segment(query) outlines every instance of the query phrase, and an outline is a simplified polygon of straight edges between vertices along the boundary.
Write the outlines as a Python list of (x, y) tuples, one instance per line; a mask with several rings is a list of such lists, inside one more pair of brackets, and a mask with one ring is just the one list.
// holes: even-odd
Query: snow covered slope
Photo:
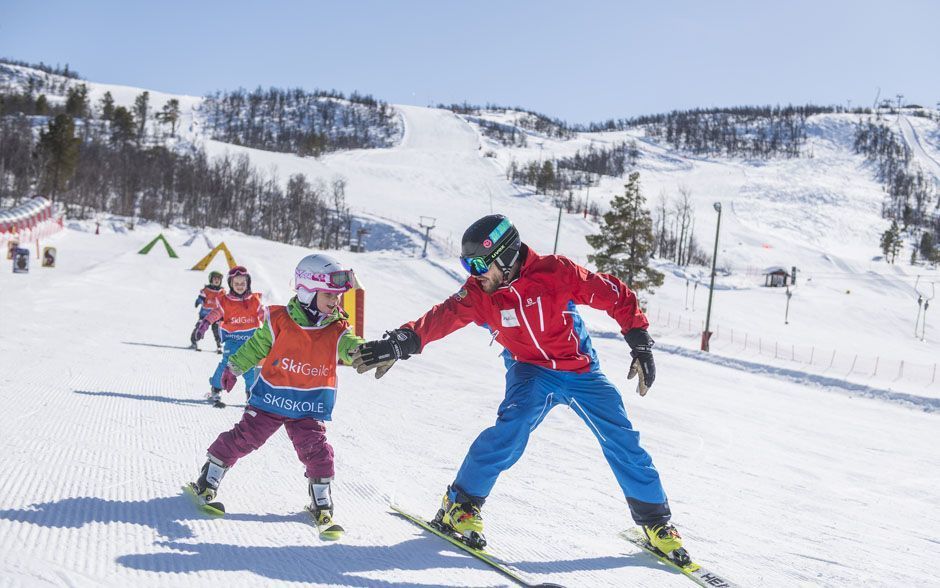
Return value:
[[(207, 250), (199, 242), (184, 248), (185, 232), (166, 232), (182, 259), (170, 260), (157, 248), (145, 257), (135, 253), (157, 230), (146, 227), (124, 234), (67, 231), (55, 238), (60, 267), (21, 275), (0, 272), (0, 357), (4, 357), (0, 398), (9, 409), (0, 442), (0, 569), (7, 585), (97, 585), (280, 584), (287, 581), (326, 585), (504, 585), (503, 579), (386, 512), (391, 498), (430, 517), (474, 436), (493, 421), (502, 393), (502, 365), (484, 330), (470, 327), (394, 368), (382, 381), (343, 371), (338, 406), (328, 433), (337, 453), (336, 516), (351, 532), (340, 544), (321, 544), (299, 510), (306, 500), (303, 472), (285, 435), (279, 434), (227, 474), (221, 493), (230, 513), (224, 520), (203, 519), (180, 492), (180, 484), (194, 476), (212, 439), (240, 418), (239, 408), (213, 409), (200, 401), (218, 355), (182, 350), (195, 317), (192, 301), (205, 276), (186, 269)], [(777, 377), (700, 361), (666, 349), (658, 354), (660, 378), (649, 396), (641, 400), (623, 380), (627, 358), (623, 341), (595, 337), (603, 367), (621, 386), (628, 411), (661, 470), (681, 529), (693, 554), (744, 585), (779, 585), (793, 580), (822, 585), (929, 583), (940, 517), (934, 499), (940, 471), (938, 415), (874, 399), (851, 397)], [(576, 415), (560, 407), (535, 431), (524, 459), (501, 478), (485, 509), (491, 546), (532, 578), (575, 586), (684, 586), (689, 580), (658, 568), (615, 535), (629, 523), (621, 495), (595, 441)], [(367, 335), (375, 337), (451, 294), (459, 283), (437, 264), (391, 253), (338, 254), (352, 262), (369, 287)], [(212, 240), (224, 239), (271, 303), (287, 301), (289, 272), (304, 250), (231, 234), (209, 232)], [(245, 401), (239, 386), (229, 399), (236, 405)], [(591, 322), (594, 328), (612, 329), (608, 318)]]

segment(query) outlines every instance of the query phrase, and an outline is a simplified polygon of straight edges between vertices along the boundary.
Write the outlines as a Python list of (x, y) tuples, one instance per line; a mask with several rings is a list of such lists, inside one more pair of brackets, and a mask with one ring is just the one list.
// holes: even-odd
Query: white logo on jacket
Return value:
[(515, 309), (500, 310), (502, 326), (507, 327), (519, 327), (519, 321)]

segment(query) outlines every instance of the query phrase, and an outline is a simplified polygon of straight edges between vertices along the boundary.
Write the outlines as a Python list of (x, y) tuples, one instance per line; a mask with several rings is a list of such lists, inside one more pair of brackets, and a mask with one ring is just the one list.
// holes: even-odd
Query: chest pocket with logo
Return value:
[(500, 310), (501, 318), (501, 325), (504, 327), (519, 327), (520, 325), (518, 316), (516, 310), (511, 308), (512, 309), (504, 309)]

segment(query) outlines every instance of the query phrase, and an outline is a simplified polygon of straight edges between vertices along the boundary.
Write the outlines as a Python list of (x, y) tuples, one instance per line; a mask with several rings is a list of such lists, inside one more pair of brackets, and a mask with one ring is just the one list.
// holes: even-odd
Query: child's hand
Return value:
[(198, 322), (196, 327), (193, 333), (191, 338), (193, 343), (200, 340), (204, 337), (206, 331), (208, 330), (210, 325), (209, 322), (203, 319)]
[(227, 364), (221, 376), (221, 383), (226, 392), (230, 392), (236, 384), (237, 379), (237, 375), (230, 364)]

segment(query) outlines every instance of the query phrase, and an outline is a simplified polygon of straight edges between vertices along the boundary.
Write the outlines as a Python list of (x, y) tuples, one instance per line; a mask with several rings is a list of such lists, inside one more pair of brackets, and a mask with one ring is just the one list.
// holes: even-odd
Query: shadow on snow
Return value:
[[(110, 397), (141, 401), (148, 401), (175, 404), (184, 405), (190, 405), (206, 407), (207, 406), (212, 407), (211, 403), (204, 399), (183, 399), (163, 396), (136, 394), (108, 391), (95, 391), (73, 390), (74, 393), (82, 395), (102, 397)], [(226, 403), (226, 407), (245, 408), (245, 404), (232, 404)]]

